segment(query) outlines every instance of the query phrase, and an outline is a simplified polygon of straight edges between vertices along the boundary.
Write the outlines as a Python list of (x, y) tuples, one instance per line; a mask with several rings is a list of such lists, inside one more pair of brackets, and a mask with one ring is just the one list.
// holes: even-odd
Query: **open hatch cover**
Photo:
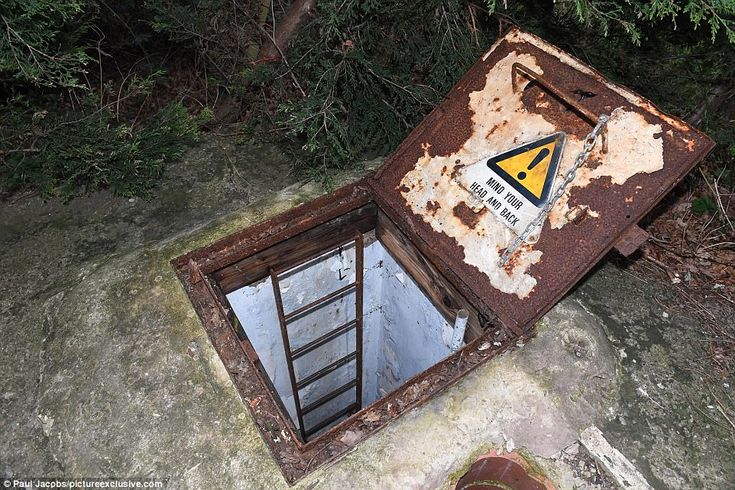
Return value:
[[(629, 90), (605, 80), (602, 75), (543, 40), (514, 28), (495, 44), (389, 158), (370, 181), (375, 193), (395, 222), (406, 231), (419, 237), (418, 247), (468, 295), (487, 305), (506, 326), (518, 332), (528, 329), (610, 249), (637, 229), (636, 223), (715, 146), (707, 136), (682, 121), (662, 113), (653, 104)], [(603, 113), (610, 118), (588, 157), (545, 217), (540, 233), (536, 230), (501, 266), (501, 257), (552, 197), (582, 149), (586, 138)]]

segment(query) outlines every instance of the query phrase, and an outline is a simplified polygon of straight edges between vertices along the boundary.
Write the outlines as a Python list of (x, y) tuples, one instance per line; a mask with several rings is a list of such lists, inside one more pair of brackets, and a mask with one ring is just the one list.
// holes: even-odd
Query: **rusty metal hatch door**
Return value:
[[(713, 148), (714, 143), (705, 135), (680, 120), (662, 113), (650, 102), (623, 87), (607, 81), (600, 73), (537, 37), (513, 28), (483, 56), (451, 91), (445, 100), (417, 127), (371, 179), (371, 186), (393, 221), (417, 239), (417, 245), (465, 294), (487, 306), (506, 326), (517, 332), (527, 330), (613, 246), (629, 253), (642, 238), (635, 224)], [(521, 245), (502, 266), (499, 259), (519, 233), (504, 224), (501, 217), (469, 187), (474, 165), (482, 165), (493, 157), (553, 135), (564, 133), (563, 152), (558, 161), (558, 170), (549, 180), (556, 189), (582, 149), (585, 140), (601, 114), (610, 116), (605, 129), (586, 160), (549, 212), (537, 236)]]

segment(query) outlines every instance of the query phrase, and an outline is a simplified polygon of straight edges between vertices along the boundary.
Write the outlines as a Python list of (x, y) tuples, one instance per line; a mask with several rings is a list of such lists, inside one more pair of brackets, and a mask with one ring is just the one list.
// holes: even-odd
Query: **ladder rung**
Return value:
[(296, 383), (297, 390), (300, 390), (319, 379), (334, 371), (340, 367), (348, 363), (356, 358), (356, 352), (353, 352), (341, 358), (322, 369)]
[(329, 393), (321, 397), (315, 401), (309, 404), (302, 408), (302, 413), (307, 413), (312, 411), (322, 405), (330, 401), (340, 395), (348, 391), (356, 386), (357, 380), (352, 380), (344, 385)]
[(296, 269), (312, 261), (317, 261), (317, 260), (330, 255), (341, 248), (353, 242), (357, 242), (362, 236), (359, 230), (355, 230), (355, 235), (349, 237), (330, 244), (326, 247), (329, 249), (327, 252), (321, 251), (317, 254), (308, 256), (293, 263), (289, 263), (284, 267), (273, 269), (277, 276), (290, 273)]
[(337, 420), (343, 416), (357, 409), (358, 407), (357, 403), (354, 403), (337, 413), (323, 420), (316, 425), (305, 432), (307, 438), (308, 437), (319, 431)]
[(294, 360), (312, 351), (338, 337), (353, 328), (356, 324), (356, 320), (352, 320), (330, 331), (326, 334), (294, 350), (291, 355)]
[(352, 288), (357, 284), (353, 282), (344, 287), (330, 293), (288, 314), (284, 314), (284, 321), (288, 322), (292, 319), (311, 309), (317, 306), (343, 294)]

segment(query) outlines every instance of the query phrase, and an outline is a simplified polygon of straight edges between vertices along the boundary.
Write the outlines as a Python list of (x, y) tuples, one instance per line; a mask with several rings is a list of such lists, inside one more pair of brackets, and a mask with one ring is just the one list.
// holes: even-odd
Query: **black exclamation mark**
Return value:
[[(527, 170), (530, 171), (542, 161), (550, 152), (548, 148), (543, 148), (536, 156), (530, 164), (528, 165)], [(522, 171), (518, 173), (518, 179), (521, 180), (525, 179), (527, 176), (526, 172)]]

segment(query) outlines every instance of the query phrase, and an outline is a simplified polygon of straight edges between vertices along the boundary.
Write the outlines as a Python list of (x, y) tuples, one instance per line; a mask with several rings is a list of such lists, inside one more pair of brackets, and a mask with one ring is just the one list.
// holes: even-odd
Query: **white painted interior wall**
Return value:
[[(452, 352), (448, 346), (452, 328), (406, 272), (375, 237), (371, 232), (365, 235), (363, 313), (363, 407), (391, 392), (410, 378), (440, 361)], [(267, 279), (227, 294), (228, 299), (290, 416), (298, 428), (295, 407), (284, 352), (271, 280)], [(339, 250), (335, 250), (280, 276), (282, 298), (285, 312), (290, 312), (355, 280), (355, 256), (354, 243)], [(355, 295), (352, 291), (326, 305), (302, 316), (289, 325), (291, 348), (295, 349), (322, 335), (331, 329), (355, 317)], [(353, 331), (296, 360), (294, 364), (297, 379), (301, 379), (354, 350), (355, 336)], [(353, 379), (356, 365), (352, 362), (302, 390), (301, 401), (303, 406)], [(351, 390), (304, 417), (307, 428), (354, 402), (355, 391)]]

